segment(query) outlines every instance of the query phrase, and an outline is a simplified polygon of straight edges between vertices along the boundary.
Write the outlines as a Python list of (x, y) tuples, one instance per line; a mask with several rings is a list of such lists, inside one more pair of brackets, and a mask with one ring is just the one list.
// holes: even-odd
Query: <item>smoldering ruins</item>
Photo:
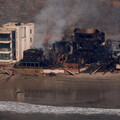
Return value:
[[(116, 65), (120, 64), (120, 40), (119, 35), (120, 31), (118, 27), (120, 17), (118, 13), (119, 7), (113, 8), (112, 4), (108, 4), (107, 2), (99, 0), (92, 0), (92, 2), (88, 0), (86, 1), (82, 0), (78, 0), (74, 1), (70, 0), (69, 1), (65, 0), (60, 1), (58, 0), (48, 0), (44, 7), (36, 17), (35, 35), (35, 39), (33, 49), (28, 50), (24, 52), (24, 58), (20, 62), (18, 66), (27, 67), (37, 67), (50, 68), (54, 68), (63, 67), (61, 68), (70, 67), (77, 67), (80, 73), (80, 69), (86, 66), (88, 67), (87, 72), (94, 73), (101, 70), (105, 72), (109, 71), (113, 71), (116, 69)], [(112, 36), (116, 36), (115, 39), (110, 39), (109, 34), (112, 34)], [(108, 11), (112, 11), (112, 15), (108, 15)], [(107, 16), (110, 19), (106, 19), (106, 14)]]
[(34, 43), (33, 47), (37, 48), (41, 47), (44, 42), (47, 39), (45, 38), (49, 38), (49, 43), (54, 43), (54, 42), (62, 40), (62, 36), (63, 38), (65, 36), (65, 32), (67, 31), (72, 34), (75, 28), (85, 29), (90, 28), (92, 28), (97, 29), (106, 33), (108, 39), (111, 38), (110, 34), (115, 36), (117, 37), (113, 39), (119, 39), (119, 36), (118, 36), (120, 32), (119, 25), (120, 18), (119, 11), (120, 8), (118, 7), (114, 7), (111, 2), (111, 0), (107, 0), (109, 1), (107, 2), (104, 0), (90, 0), (92, 1), (86, 0), (87, 1), (81, 0), (74, 0), (76, 1), (70, 0), (69, 1), (65, 0), (60, 1), (58, 0), (47, 0), (47, 1), (44, 7), (36, 17), (35, 24), (36, 22), (36, 29), (35, 34), (36, 32), (35, 39), (36, 39)]
[[(69, 0), (48, 0), (44, 5), (44, 6), (36, 17), (35, 24), (35, 39), (34, 44), (31, 49), (24, 51), (24, 56), (22, 60), (15, 64), (15, 66), (0, 66), (2, 73), (0, 79), (1, 82), (0, 87), (0, 100), (15, 101), (29, 102), (38, 104), (42, 104), (65, 105), (73, 105), (83, 107), (91, 107), (120, 108), (120, 101), (119, 103), (120, 95), (120, 80), (119, 82), (120, 75), (118, 69), (120, 65), (120, 34), (119, 23), (120, 19), (119, 14), (120, 5), (116, 6), (116, 5), (113, 1), (120, 1), (116, 0), (73, 0), (75, 1)], [(65, 73), (63, 74), (57, 74), (58, 72)]]
[(55, 42), (54, 44), (50, 45), (46, 43), (43, 45), (45, 45), (44, 48), (46, 50), (40, 49), (31, 49), (24, 52), (24, 57), (22, 61), (21, 61), (19, 65), (23, 67), (35, 67), (52, 68), (67, 67), (67, 68), (71, 67), (80, 69), (86, 66), (88, 67), (87, 71), (91, 73), (94, 73), (100, 70), (104, 71), (104, 73), (108, 71), (114, 71), (116, 68), (116, 64), (120, 64), (120, 41), (113, 41), (109, 40), (105, 42), (105, 35), (104, 33), (99, 31), (96, 29), (80, 29), (76, 28), (74, 31), (74, 35), (71, 37), (73, 37), (71, 41), (65, 41), (64, 39), (59, 42)]

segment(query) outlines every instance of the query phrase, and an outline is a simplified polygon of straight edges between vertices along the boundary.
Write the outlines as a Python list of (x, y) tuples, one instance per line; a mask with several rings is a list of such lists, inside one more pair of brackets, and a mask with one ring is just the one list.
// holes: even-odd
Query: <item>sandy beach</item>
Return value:
[(43, 76), (27, 74), (18, 74), (18, 73), (13, 76), (9, 76), (5, 74), (0, 74), (0, 101), (15, 101), (31, 103), (37, 104), (54, 105), (63, 105), (65, 106), (70, 105), (86, 107), (94, 107), (99, 108), (97, 107), (106, 108), (120, 108), (120, 79), (120, 75), (119, 71), (114, 73), (108, 73), (104, 75), (100, 73), (99, 73), (92, 75), (84, 73), (78, 74), (74, 76), (69, 75), (65, 75), (47, 76)]

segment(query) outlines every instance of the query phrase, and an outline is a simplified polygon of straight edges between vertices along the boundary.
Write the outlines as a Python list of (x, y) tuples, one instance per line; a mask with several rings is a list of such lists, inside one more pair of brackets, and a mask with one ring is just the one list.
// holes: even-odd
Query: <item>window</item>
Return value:
[(10, 38), (10, 34), (0, 34), (0, 41), (8, 41), (12, 38)]
[(32, 29), (30, 29), (30, 34), (32, 34)]
[(24, 37), (26, 37), (26, 27), (24, 27)]
[(14, 58), (16, 55), (15, 51), (13, 54)]
[(32, 38), (30, 38), (30, 42), (32, 42)]
[(10, 56), (10, 54), (0, 54), (0, 60), (7, 60), (11, 59)]
[(2, 34), (1, 32), (0, 37), (1, 38), (10, 38), (10, 34)]

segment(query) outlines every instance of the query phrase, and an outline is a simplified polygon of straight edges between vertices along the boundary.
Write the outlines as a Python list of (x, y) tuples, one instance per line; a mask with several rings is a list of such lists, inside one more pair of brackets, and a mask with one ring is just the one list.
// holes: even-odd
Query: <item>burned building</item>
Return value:
[(82, 61), (89, 63), (94, 62), (95, 62), (98, 57), (98, 54), (102, 54), (100, 53), (105, 52), (104, 49), (103, 44), (105, 41), (105, 35), (104, 33), (99, 31), (95, 29), (75, 29), (74, 32), (74, 37), (73, 48), (74, 46), (73, 51), (73, 56), (76, 58), (78, 58), (76, 61), (77, 63), (79, 58), (79, 60), (82, 59)]
[(110, 40), (111, 42), (111, 50), (116, 52), (120, 52), (120, 40)]
[(49, 63), (48, 64), (48, 60), (44, 57), (46, 57), (44, 54), (43, 50), (41, 49), (29, 49), (25, 51), (24, 51), (23, 55), (23, 59), (20, 61), (19, 66), (24, 67), (22, 66), (27, 67), (47, 67)]
[[(99, 71), (97, 70), (102, 69), (105, 71), (111, 69), (113, 69), (116, 63), (117, 65), (118, 61), (118, 58), (120, 57), (113, 57), (113, 52), (109, 50), (112, 49), (113, 45), (113, 42), (107, 41), (106, 43), (105, 38), (105, 34), (95, 29), (75, 29), (74, 32), (74, 37), (73, 35), (74, 40), (70, 41), (65, 41), (65, 39), (59, 42), (56, 42), (52, 45), (51, 46), (47, 45), (45, 48), (45, 50), (41, 49), (31, 49), (24, 51), (24, 55), (23, 60), (21, 60), (19, 65), (23, 67), (40, 67), (47, 68), (64, 67), (71, 68), (71, 67), (79, 69), (81, 65), (82, 66), (88, 65), (90, 66), (92, 65), (92, 72), (95, 73), (94, 71)], [(118, 47), (120, 47), (118, 43), (116, 43), (117, 47), (116, 46), (116, 51), (119, 51), (117, 54), (119, 53), (120, 55), (120, 51), (118, 49)], [(94, 66), (95, 69), (93, 69)], [(115, 40), (114, 43), (115, 45)]]
[[(65, 63), (74, 63), (78, 64), (82, 60), (83, 62), (88, 62), (90, 63), (95, 62), (96, 58), (98, 58), (98, 56), (96, 55), (101, 54), (99, 53), (105, 49), (102, 49), (103, 46), (102, 45), (105, 41), (105, 35), (104, 33), (94, 29), (75, 29), (74, 32), (74, 41), (65, 41), (65, 40), (58, 42), (54, 43), (51, 48), (47, 50), (47, 47), (46, 49), (47, 53), (46, 55), (44, 51), (41, 55), (37, 55), (38, 51), (40, 52), (42, 50), (28, 50), (24, 52), (24, 56), (23, 61), (26, 62), (38, 62), (38, 60), (39, 58), (39, 61), (46, 61), (47, 59), (48, 63), (47, 61), (48, 66), (51, 65), (61, 64), (63, 65)], [(41, 66), (43, 65), (41, 64), (44, 62), (39, 63), (42, 65), (38, 65)], [(84, 61), (83, 60), (84, 58)]]
[(116, 59), (117, 57), (117, 63), (120, 64), (120, 40), (109, 40), (110, 44), (111, 44), (109, 48), (109, 50), (112, 54), (112, 57)]
[(77, 27), (74, 31), (75, 41), (84, 43), (85, 41), (89, 41), (87, 42), (91, 41), (92, 42), (93, 41), (97, 41), (97, 43), (103, 43), (105, 40), (105, 34), (102, 32), (101, 32), (96, 29), (79, 29)]

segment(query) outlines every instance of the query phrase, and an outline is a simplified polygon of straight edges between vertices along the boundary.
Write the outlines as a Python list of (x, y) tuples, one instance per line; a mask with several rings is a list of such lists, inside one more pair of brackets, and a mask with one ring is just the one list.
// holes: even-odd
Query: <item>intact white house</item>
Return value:
[(23, 52), (26, 50), (31, 48), (34, 40), (34, 23), (28, 23), (26, 24), (14, 22), (10, 22), (10, 23), (5, 24), (1, 27), (0, 28), (0, 64), (9, 64), (14, 63), (21, 60), (23, 57)]

